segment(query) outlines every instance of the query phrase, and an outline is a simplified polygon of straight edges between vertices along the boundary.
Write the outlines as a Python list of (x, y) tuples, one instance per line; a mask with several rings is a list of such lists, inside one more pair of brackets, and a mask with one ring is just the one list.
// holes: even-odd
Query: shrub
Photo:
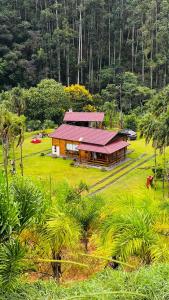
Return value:
[(42, 127), (44, 128), (42, 129), (54, 128), (55, 127), (55, 123), (51, 120), (45, 120)]
[(152, 169), (152, 170), (155, 176), (156, 173), (156, 178), (158, 179), (162, 179), (164, 174), (164, 169), (160, 166), (155, 167), (155, 165)]
[(42, 129), (42, 124), (40, 120), (30, 120), (32, 121), (28, 121), (27, 126), (27, 130), (30, 131), (34, 131)]
[(125, 117), (124, 124), (125, 128), (126, 128), (136, 131), (137, 129), (138, 124), (137, 121), (136, 116), (133, 114), (129, 115), (126, 115)]

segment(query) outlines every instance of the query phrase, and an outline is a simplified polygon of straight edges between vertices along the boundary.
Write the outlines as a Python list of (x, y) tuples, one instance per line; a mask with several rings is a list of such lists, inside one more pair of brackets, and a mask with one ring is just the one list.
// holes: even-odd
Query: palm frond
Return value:
[(0, 246), (0, 283), (6, 287), (4, 288), (11, 287), (12, 287), (16, 280), (16, 279), (21, 273), (24, 268), (24, 264), (23, 259), (25, 255), (25, 250), (21, 245), (18, 240), (10, 240), (10, 241)]

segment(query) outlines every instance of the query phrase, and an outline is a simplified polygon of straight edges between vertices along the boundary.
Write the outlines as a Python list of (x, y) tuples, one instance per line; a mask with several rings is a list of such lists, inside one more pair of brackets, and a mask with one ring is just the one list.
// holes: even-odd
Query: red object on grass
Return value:
[(31, 143), (36, 144), (42, 143), (41, 142), (41, 140), (36, 138), (32, 139)]
[(148, 175), (146, 184), (147, 188), (151, 188), (149, 187), (152, 186), (153, 181), (154, 177), (153, 176), (149, 176)]

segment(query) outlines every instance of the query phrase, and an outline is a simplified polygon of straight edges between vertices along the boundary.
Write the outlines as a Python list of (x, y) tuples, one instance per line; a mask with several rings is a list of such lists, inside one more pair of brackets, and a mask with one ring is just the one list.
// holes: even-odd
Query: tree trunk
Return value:
[[(60, 280), (62, 274), (61, 269), (61, 263), (57, 262), (52, 262), (51, 264), (52, 266), (54, 280), (55, 279), (59, 284)], [(55, 250), (52, 250), (52, 259), (55, 260), (61, 260), (61, 255), (60, 253), (56, 253)]]
[[(60, 49), (60, 42), (58, 36), (57, 39), (57, 61), (58, 77), (58, 81), (61, 82), (61, 59), (60, 54), (61, 56)], [(59, 24), (58, 13), (57, 4), (58, 6), (58, 2), (57, 0), (55, 1), (56, 5), (56, 9), (55, 13), (56, 17), (56, 28), (59, 29)]]
[(21, 141), (20, 150), (20, 164), (21, 172), (21, 176), (25, 175), (24, 174), (23, 167), (23, 145)]
[(109, 68), (111, 64), (111, 27), (110, 12), (110, 4), (109, 6), (109, 22), (108, 20), (109, 25), (108, 38), (108, 45), (109, 53), (108, 58), (109, 56)]
[(84, 242), (85, 251), (87, 254), (88, 250), (88, 244), (89, 240), (88, 237), (88, 233), (86, 230), (84, 233), (83, 244)]
[(71, 85), (70, 84), (70, 64), (69, 49), (69, 41), (66, 49), (67, 51), (66, 59), (67, 57), (66, 62), (67, 60), (66, 68), (67, 82), (67, 86)]
[(163, 167), (163, 201), (165, 197), (165, 181), (166, 167), (166, 154), (165, 147), (164, 145), (163, 152), (163, 164), (164, 162)]
[(14, 139), (12, 143), (13, 157), (13, 161), (11, 165), (12, 169), (12, 174), (13, 176), (16, 172), (16, 164), (15, 149), (15, 141)]
[(156, 148), (154, 149), (155, 153), (154, 159), (155, 165), (155, 170), (154, 181), (154, 186), (156, 191), (157, 185), (157, 149)]
[(9, 186), (8, 171), (8, 139), (6, 138), (2, 138), (2, 142), (3, 158), (3, 162), (5, 174), (6, 182), (6, 191), (8, 202), (9, 200)]
[[(78, 51), (78, 67), (77, 82), (79, 85), (80, 81), (80, 64), (82, 60), (82, 15), (81, 6), (79, 10), (80, 10), (79, 28), (79, 36)], [(81, 71), (81, 76), (82, 74), (82, 69)]]
[(132, 72), (134, 72), (134, 40), (135, 28), (133, 24), (132, 29)]

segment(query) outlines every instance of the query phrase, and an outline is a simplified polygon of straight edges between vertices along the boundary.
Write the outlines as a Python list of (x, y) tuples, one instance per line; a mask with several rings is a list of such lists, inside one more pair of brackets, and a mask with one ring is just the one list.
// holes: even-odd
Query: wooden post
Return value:
[(109, 165), (109, 158), (108, 154), (106, 158), (107, 162), (107, 165)]

